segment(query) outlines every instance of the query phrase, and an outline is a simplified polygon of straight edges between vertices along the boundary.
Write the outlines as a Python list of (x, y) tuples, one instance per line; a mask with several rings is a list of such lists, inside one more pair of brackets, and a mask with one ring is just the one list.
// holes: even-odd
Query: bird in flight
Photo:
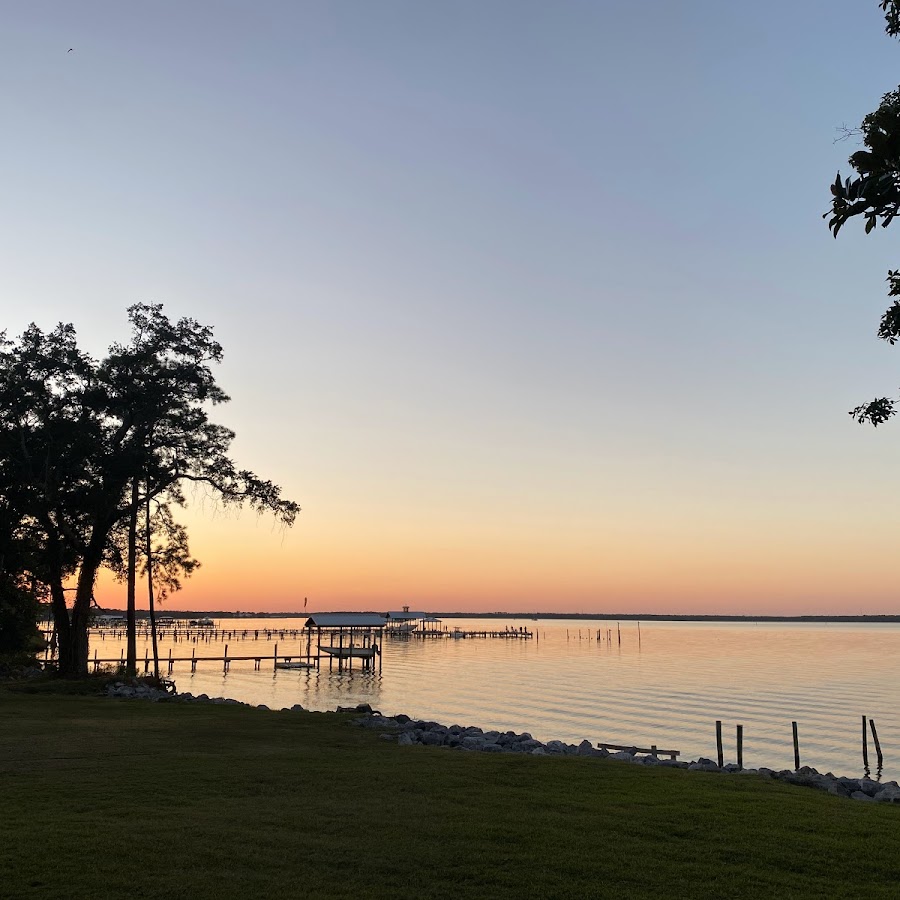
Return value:
[(67, 54), (69, 52), (73, 52), (74, 48), (70, 48), (67, 50)]

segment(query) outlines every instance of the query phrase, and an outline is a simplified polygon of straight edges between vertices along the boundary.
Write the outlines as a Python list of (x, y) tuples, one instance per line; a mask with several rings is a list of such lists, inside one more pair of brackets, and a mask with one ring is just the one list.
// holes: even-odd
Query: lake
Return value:
[[(900, 718), (896, 703), (900, 678), (900, 624), (853, 624), (641, 622), (621, 622), (621, 645), (615, 620), (446, 619), (444, 626), (476, 630), (526, 627), (536, 635), (532, 640), (470, 639), (384, 639), (382, 674), (329, 672), (326, 663), (319, 672), (273, 671), (271, 662), (255, 672), (253, 662), (233, 662), (225, 675), (219, 662), (202, 662), (192, 676), (189, 663), (176, 664), (173, 673), (179, 691), (228, 697), (277, 709), (299, 703), (314, 711), (367, 702), (387, 715), (402, 713), (447, 724), (477, 725), (486, 729), (528, 731), (539, 740), (595, 741), (679, 750), (683, 758), (716, 757), (715, 720), (723, 721), (726, 761), (735, 761), (735, 724), (744, 725), (744, 766), (793, 769), (791, 721), (798, 721), (802, 764), (843, 775), (862, 775), (861, 715), (874, 719), (885, 757), (885, 778), (900, 776)], [(194, 643), (164, 638), (159, 645), (163, 675), (170, 647), (175, 655), (222, 656), (225, 640)], [(222, 628), (297, 629), (303, 619), (221, 619)], [(273, 653), (275, 641), (230, 641), (229, 654)], [(92, 635), (91, 654), (97, 648), (100, 658), (119, 657), (121, 640)], [(301, 641), (279, 640), (279, 655), (300, 651)], [(611, 628), (612, 641), (596, 637)], [(875, 753), (870, 739), (870, 759), (874, 771)]]

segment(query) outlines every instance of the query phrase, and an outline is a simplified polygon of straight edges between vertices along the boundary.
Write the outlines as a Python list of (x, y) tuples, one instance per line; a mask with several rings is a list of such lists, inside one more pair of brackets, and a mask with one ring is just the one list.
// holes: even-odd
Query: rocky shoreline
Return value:
[[(353, 725), (381, 731), (380, 738), (403, 746), (420, 745), (467, 752), (506, 753), (525, 753), (536, 756), (570, 756), (613, 760), (626, 764), (719, 773), (734, 776), (755, 776), (820, 790), (836, 796), (867, 802), (900, 803), (900, 786), (896, 781), (880, 782), (867, 777), (857, 778), (837, 776), (830, 772), (820, 773), (815, 768), (804, 766), (797, 770), (775, 770), (764, 767), (742, 768), (733, 763), (720, 766), (714, 761), (703, 757), (690, 761), (678, 761), (638, 752), (636, 747), (612, 753), (595, 747), (587, 739), (576, 745), (557, 740), (541, 742), (528, 733), (486, 731), (476, 726), (444, 725), (436, 722), (412, 719), (407, 715), (384, 716), (365, 703), (355, 707), (338, 707), (336, 713), (356, 713)], [(233, 699), (167, 692), (142, 683), (129, 684), (118, 682), (107, 687), (106, 696), (127, 699), (140, 699), (158, 702), (202, 703), (252, 706)], [(282, 712), (305, 711), (301, 704), (296, 704)], [(264, 704), (254, 708), (269, 710)]]

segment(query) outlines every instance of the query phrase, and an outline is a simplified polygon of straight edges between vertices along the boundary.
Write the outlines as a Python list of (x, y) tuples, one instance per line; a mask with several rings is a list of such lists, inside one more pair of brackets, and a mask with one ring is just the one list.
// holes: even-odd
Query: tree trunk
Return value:
[(51, 606), (54, 622), (58, 654), (57, 658), (59, 675), (65, 675), (70, 674), (66, 667), (72, 656), (71, 626), (62, 583), (61, 579), (54, 577), (50, 582)]
[(137, 553), (137, 527), (139, 502), (138, 493), (138, 480), (132, 478), (131, 507), (129, 518), (127, 573), (127, 599), (126, 622), (127, 639), (126, 656), (126, 676), (135, 677), (137, 673), (136, 640), (136, 575)]
[(153, 575), (152, 537), (151, 524), (151, 502), (148, 482), (145, 515), (146, 549), (146, 560), (148, 587), (149, 608), (154, 669), (154, 673), (157, 683), (159, 679), (159, 661), (154, 600)]
[(88, 673), (88, 628), (91, 603), (96, 576), (103, 560), (103, 553), (112, 523), (111, 519), (95, 525), (81, 561), (71, 619), (72, 646), (67, 674), (77, 677), (86, 677)]
[(73, 677), (88, 677), (88, 630), (90, 607), (90, 599), (93, 588), (93, 579), (87, 587), (87, 603), (78, 603), (79, 595), (83, 593), (80, 587), (76, 590), (76, 600), (72, 610), (72, 623), (70, 644), (68, 653), (64, 656), (61, 644), (60, 651), (60, 669), (67, 675)]
[(105, 484), (104, 497), (98, 505), (89, 540), (82, 555), (71, 619), (72, 631), (72, 647), (67, 674), (77, 677), (86, 677), (88, 673), (88, 630), (91, 602), (97, 573), (103, 562), (103, 555), (110, 532), (116, 520), (117, 505), (123, 497), (128, 481), (127, 476), (118, 476)]

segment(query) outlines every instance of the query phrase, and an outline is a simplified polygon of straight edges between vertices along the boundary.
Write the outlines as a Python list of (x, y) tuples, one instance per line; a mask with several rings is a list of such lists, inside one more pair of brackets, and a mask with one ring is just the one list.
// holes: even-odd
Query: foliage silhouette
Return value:
[[(888, 227), (900, 211), (900, 87), (884, 95), (878, 108), (864, 117), (858, 132), (865, 148), (852, 154), (848, 161), (856, 175), (842, 179), (839, 171), (831, 187), (832, 205), (828, 226), (835, 238), (845, 223), (858, 215), (863, 218), (867, 235), (877, 226)], [(895, 414), (897, 400), (887, 397), (880, 397), (861, 405), (850, 411), (850, 415), (860, 423), (882, 424)], [(882, 316), (877, 336), (893, 345), (900, 337), (900, 300), (895, 300)], [(885, 31), (889, 36), (900, 37), (900, 3), (896, 0), (880, 0), (880, 7), (885, 15)], [(888, 275), (888, 297), (900, 297), (900, 270), (889, 270)]]
[[(100, 567), (114, 564), (122, 529), (136, 531), (137, 510), (147, 504), (184, 504), (183, 484), (205, 485), (225, 505), (247, 506), (260, 513), (268, 512), (289, 527), (300, 510), (296, 503), (283, 499), (279, 486), (237, 466), (228, 454), (234, 432), (209, 420), (208, 407), (228, 401), (209, 367), (222, 359), (222, 348), (213, 338), (212, 329), (186, 317), (171, 323), (158, 304), (138, 304), (127, 309), (133, 335), (128, 345), (115, 344), (99, 363), (78, 349), (74, 326), (61, 324), (47, 334), (32, 324), (16, 342), (0, 335), (0, 494), (20, 532), (28, 535), (32, 562), (21, 572), (47, 586), (59, 642), (60, 673), (83, 676), (88, 666), (88, 623), (94, 586)], [(70, 610), (64, 586), (71, 577), (76, 581)], [(186, 550), (181, 556), (182, 574), (190, 557)], [(136, 550), (129, 567), (138, 565)]]

